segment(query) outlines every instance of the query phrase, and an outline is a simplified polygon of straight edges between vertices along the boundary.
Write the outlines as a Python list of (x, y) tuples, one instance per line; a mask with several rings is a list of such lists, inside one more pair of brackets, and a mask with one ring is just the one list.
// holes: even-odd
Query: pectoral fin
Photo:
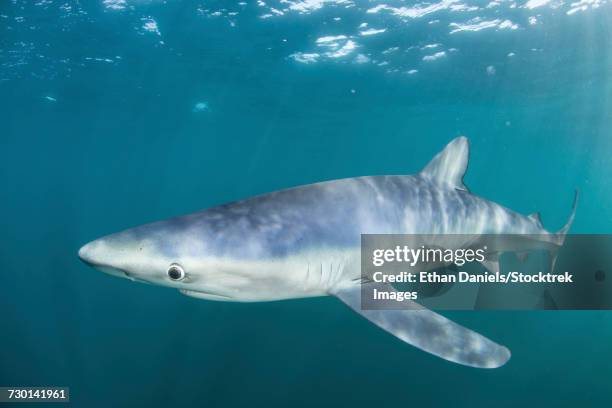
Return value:
[[(404, 309), (398, 310), (397, 300), (389, 300), (388, 309), (384, 310), (362, 310), (360, 285), (354, 285), (346, 288), (339, 289), (332, 293), (355, 311), (381, 328), (409, 344), (449, 361), (469, 366), (481, 368), (496, 368), (505, 364), (510, 357), (510, 352), (506, 347), (499, 345), (477, 333), (461, 326), (430, 310), (414, 302), (406, 300), (402, 305)], [(391, 285), (376, 283), (364, 284), (369, 293), (375, 288), (380, 291), (396, 291)], [(383, 303), (375, 303), (380, 307), (385, 308)]]

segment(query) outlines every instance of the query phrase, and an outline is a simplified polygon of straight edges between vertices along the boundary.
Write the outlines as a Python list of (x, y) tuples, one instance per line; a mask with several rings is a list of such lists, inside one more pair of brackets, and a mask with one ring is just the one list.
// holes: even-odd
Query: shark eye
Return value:
[(169, 266), (169, 267), (167, 271), (168, 276), (171, 280), (175, 281), (179, 281), (184, 279), (186, 274), (185, 273), (183, 269), (180, 265), (174, 263)]

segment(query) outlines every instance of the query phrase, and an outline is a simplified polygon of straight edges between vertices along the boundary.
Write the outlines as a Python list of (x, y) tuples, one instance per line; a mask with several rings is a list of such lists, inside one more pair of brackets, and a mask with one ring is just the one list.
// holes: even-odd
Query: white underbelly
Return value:
[[(198, 297), (220, 300), (219, 294), (225, 296), (227, 301), (253, 302), (322, 296), (327, 295), (331, 289), (338, 285), (354, 279), (359, 279), (360, 273), (360, 266), (359, 249), (352, 250), (326, 250), (310, 251), (290, 256), (262, 261), (238, 261), (229, 263), (225, 262), (223, 268), (216, 271), (206, 284), (200, 288), (194, 286), (193, 291), (198, 291), (203, 295)], [(212, 293), (211, 297), (206, 297), (205, 293)]]

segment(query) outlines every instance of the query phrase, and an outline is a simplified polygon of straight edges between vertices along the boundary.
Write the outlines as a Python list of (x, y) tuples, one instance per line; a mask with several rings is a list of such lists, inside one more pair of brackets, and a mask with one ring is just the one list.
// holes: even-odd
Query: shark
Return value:
[[(405, 300), (403, 309), (391, 308), (364, 309), (360, 301), (363, 285), (383, 291), (397, 290), (390, 284), (363, 280), (360, 271), (361, 234), (431, 234), (436, 237), (451, 234), (512, 234), (517, 237), (538, 235), (540, 241), (515, 239), (511, 249), (519, 251), (542, 245), (554, 253), (562, 244), (576, 213), (576, 194), (571, 214), (565, 225), (557, 232), (547, 232), (537, 214), (526, 216), (471, 193), (463, 182), (469, 159), (469, 143), (466, 137), (461, 136), (454, 139), (416, 175), (366, 176), (319, 182), (260, 195), (177, 217), (132, 228), (91, 241), (79, 249), (78, 257), (89, 266), (114, 276), (176, 289), (184, 295), (210, 301), (260, 302), (333, 295), (363, 317), (404, 342), (448, 361), (477, 368), (496, 368), (504, 365), (512, 356), (508, 348), (410, 300)], [(485, 266), (494, 270), (497, 266), (495, 258), (488, 258)]]

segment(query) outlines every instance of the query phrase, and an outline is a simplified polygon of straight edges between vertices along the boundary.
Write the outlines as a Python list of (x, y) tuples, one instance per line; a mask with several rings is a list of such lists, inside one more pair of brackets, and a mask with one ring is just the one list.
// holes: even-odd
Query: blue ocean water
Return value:
[(413, 348), (378, 329), (331, 297), (257, 304), (217, 303), (187, 298), (172, 290), (113, 278), (86, 267), (75, 255), (82, 244), (107, 233), (265, 192), (317, 181), (362, 175), (415, 173), (454, 136), (467, 135), (472, 143), (467, 182), (473, 192), (526, 214), (541, 210), (546, 227), (556, 231), (569, 214), (574, 187), (582, 192), (573, 232), (608, 233), (612, 230), (612, 96), (611, 7), (605, 0), (442, 1), (433, 4), (408, 1), (298, 0), (248, 2), (113, 0), (96, 1), (4, 0), (0, 5), (0, 179), (1, 183), (0, 386), (35, 385), (70, 386), (73, 407), (161, 406), (453, 406), (457, 407), (526, 406), (612, 406), (612, 315), (608, 312), (452, 312), (445, 315), (508, 346), (514, 354), (508, 365), (496, 370), (477, 370), (448, 363)]

